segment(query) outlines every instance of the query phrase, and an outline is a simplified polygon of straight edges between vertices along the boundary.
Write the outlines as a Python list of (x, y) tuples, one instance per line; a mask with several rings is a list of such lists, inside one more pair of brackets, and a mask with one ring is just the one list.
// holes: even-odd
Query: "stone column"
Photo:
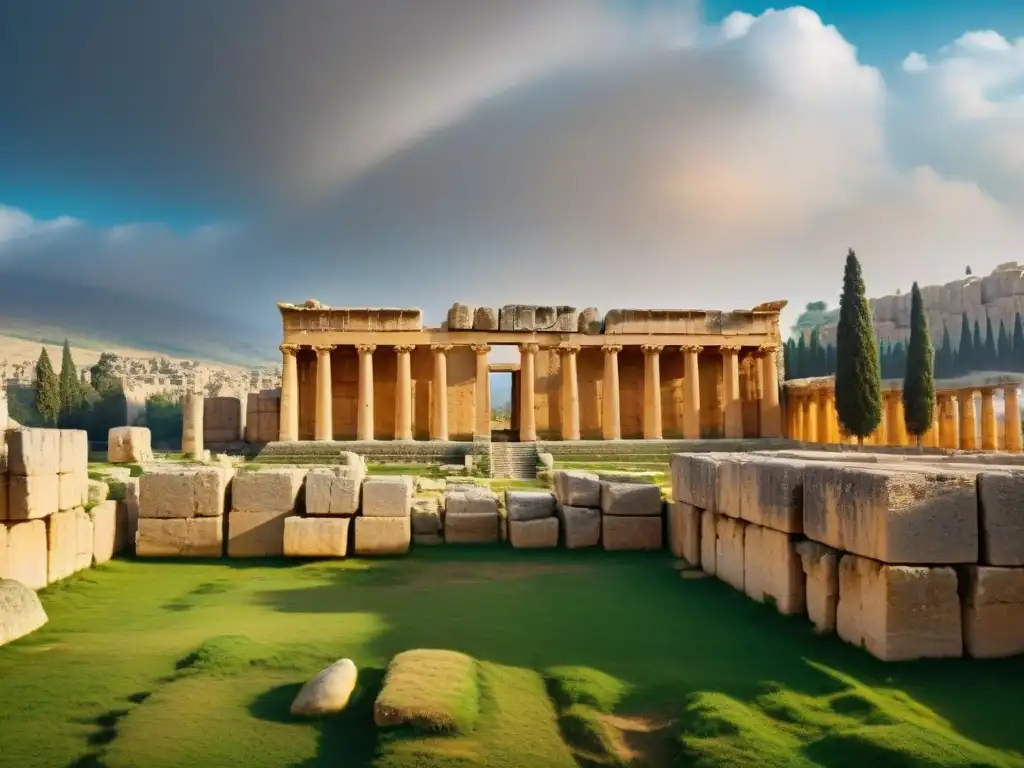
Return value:
[(474, 436), (490, 436), (491, 426), (491, 419), (488, 354), (491, 348), (485, 344), (472, 344), (471, 348), (476, 356), (475, 377), (475, 417)]
[(1022, 428), (1019, 398), (1019, 388), (1017, 384), (1009, 384), (1004, 386), (1004, 452), (1018, 453), (1022, 451)]
[(315, 413), (315, 441), (329, 441), (333, 439), (332, 379), (331, 362), (331, 351), (336, 348), (332, 345), (314, 346), (317, 357), (317, 371)]
[(182, 453), (193, 458), (202, 459), (204, 452), (204, 396), (194, 391), (184, 394), (183, 409)]
[(374, 440), (374, 388), (373, 355), (377, 345), (371, 344), (362, 344), (356, 346), (358, 354), (358, 385), (357, 440)]
[(777, 359), (778, 346), (769, 344), (758, 347), (758, 355), (760, 362), (762, 390), (762, 397), (760, 403), (760, 437), (778, 437), (782, 435)]
[(833, 442), (831, 431), (831, 414), (829, 406), (829, 392), (825, 389), (819, 389), (815, 394), (817, 410), (817, 434), (815, 438), (817, 443), (827, 444)]
[(621, 436), (621, 424), (618, 355), (622, 349), (622, 345), (607, 345), (602, 348), (604, 353), (604, 371), (602, 387), (602, 402), (603, 406), (602, 421), (602, 437), (606, 440), (619, 440)]
[(521, 361), (519, 391), (520, 389), (519, 428), (521, 442), (533, 442), (537, 441), (535, 398), (536, 370), (536, 354), (539, 345), (535, 343), (525, 343), (520, 345)]
[(431, 346), (434, 360), (433, 395), (433, 414), (432, 435), (433, 439), (445, 441), (449, 440), (448, 419), (447, 353), (453, 345), (435, 344)]
[(415, 349), (415, 345), (398, 345), (393, 348), (397, 354), (396, 397), (396, 419), (395, 440), (411, 441), (413, 437), (412, 432), (412, 389), (411, 366), (411, 352)]
[(981, 388), (981, 451), (997, 451), (997, 423), (994, 405), (994, 388)]
[(976, 431), (976, 415), (973, 389), (964, 389), (957, 392), (957, 397), (960, 407), (959, 440), (959, 448), (965, 450), (975, 450), (977, 446)]
[(296, 356), (299, 346), (294, 344), (281, 344), (280, 349), (283, 356), (283, 368), (280, 407), (279, 440), (283, 442), (297, 441), (299, 433), (298, 387), (297, 364)]
[(956, 406), (953, 396), (948, 393), (938, 392), (936, 397), (938, 416), (938, 447), (949, 450), (955, 450), (959, 445)]
[(740, 397), (738, 357), (741, 347), (725, 345), (720, 348), (723, 358), (723, 395), (724, 417), (724, 437), (729, 438), (743, 438), (742, 405)]
[(562, 357), (562, 440), (580, 440), (579, 410), (579, 398), (577, 368), (577, 354), (580, 350), (580, 346), (564, 346), (556, 348)]
[(798, 441), (804, 441), (804, 419), (803, 398), (803, 394), (794, 394), (791, 396), (792, 408), (792, 428), (791, 439)]
[(659, 439), (663, 438), (660, 368), (660, 354), (664, 347), (660, 345), (645, 344), (640, 346), (645, 358), (643, 414), (643, 439)]
[(885, 445), (894, 446), (899, 446), (900, 444), (898, 427), (900, 422), (900, 416), (898, 412), (898, 403), (899, 393), (895, 393), (891, 390), (882, 392), (885, 415)]
[(816, 442), (818, 432), (817, 425), (817, 410), (814, 399), (815, 397), (814, 392), (810, 390), (805, 390), (802, 406), (803, 420), (803, 433), (802, 440), (806, 442)]
[(685, 439), (699, 439), (701, 435), (700, 406), (700, 392), (699, 357), (704, 348), (699, 345), (688, 345), (681, 347), (684, 357), (684, 380), (683, 431)]

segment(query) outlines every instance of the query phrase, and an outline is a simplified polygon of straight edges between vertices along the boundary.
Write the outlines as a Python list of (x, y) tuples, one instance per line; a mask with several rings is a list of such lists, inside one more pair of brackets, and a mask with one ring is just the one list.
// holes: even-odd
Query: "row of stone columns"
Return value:
[[(562, 392), (562, 440), (580, 440), (579, 386), (577, 364), (578, 345), (560, 345), (552, 348), (561, 358)], [(300, 345), (282, 344), (283, 364), (280, 418), (280, 441), (297, 441), (299, 433), (297, 353)], [(781, 436), (776, 346), (768, 344), (757, 349), (762, 380), (761, 436)], [(664, 345), (642, 345), (645, 361), (644, 410), (644, 439), (662, 439), (660, 358)], [(621, 419), (618, 357), (622, 345), (604, 345), (602, 437), (608, 440), (621, 439)], [(743, 437), (742, 408), (738, 365), (740, 346), (721, 346), (723, 362), (724, 437)], [(527, 442), (537, 440), (535, 402), (536, 354), (540, 346), (533, 342), (520, 344), (520, 439)], [(314, 345), (317, 358), (315, 419), (314, 437), (319, 441), (333, 440), (332, 385), (330, 355), (334, 345)], [(358, 360), (357, 440), (374, 440), (373, 344), (356, 345)], [(692, 344), (679, 348), (684, 356), (684, 438), (697, 439), (701, 436), (700, 413), (699, 356), (704, 347)], [(395, 439), (412, 441), (412, 408), (411, 345), (394, 346), (397, 355)], [(448, 440), (447, 379), (447, 353), (453, 345), (435, 343), (431, 348), (434, 361), (432, 439)], [(490, 434), (489, 345), (473, 344), (471, 348), (476, 356), (475, 418), (474, 435)]]
[[(986, 387), (937, 392), (932, 427), (922, 437), (922, 446), (949, 449), (994, 451), (999, 449), (998, 432), (994, 401), (996, 387)], [(806, 442), (833, 443), (857, 442), (841, 432), (835, 405), (834, 390), (829, 387), (791, 393), (787, 418), (787, 432), (792, 438)], [(865, 445), (908, 446), (914, 442), (907, 433), (902, 392), (889, 390), (883, 393), (882, 418), (874, 433), (865, 439)], [(1018, 384), (1004, 386), (1004, 435), (1002, 449), (1008, 452), (1021, 452), (1022, 442)], [(977, 438), (975, 395), (978, 391), (981, 395), (982, 414), (980, 447)]]

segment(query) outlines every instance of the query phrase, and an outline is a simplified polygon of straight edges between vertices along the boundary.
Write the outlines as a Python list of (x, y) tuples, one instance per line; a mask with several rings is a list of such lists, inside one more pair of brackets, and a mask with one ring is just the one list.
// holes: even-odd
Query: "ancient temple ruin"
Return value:
[[(737, 311), (614, 309), (606, 313), (560, 306), (509, 305), (499, 309), (455, 304), (442, 327), (425, 329), (420, 309), (331, 308), (311, 299), (301, 305), (278, 303), (283, 323), (283, 367), (278, 436), (281, 441), (419, 440), (466, 441), (491, 434), (490, 373), (507, 372), (512, 376), (512, 430), (520, 441), (550, 440), (778, 437), (782, 432), (779, 391), (780, 312), (787, 302), (776, 301)], [(490, 363), (487, 353), (498, 345), (518, 347), (519, 363)]]

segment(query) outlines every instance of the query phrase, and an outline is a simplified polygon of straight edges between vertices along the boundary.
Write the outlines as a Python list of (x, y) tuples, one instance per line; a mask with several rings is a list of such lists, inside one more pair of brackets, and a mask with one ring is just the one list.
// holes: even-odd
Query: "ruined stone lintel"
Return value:
[(280, 345), (279, 348), (283, 355), (290, 356), (294, 356), (301, 346), (297, 344), (286, 343)]
[(664, 349), (664, 345), (648, 344), (642, 344), (641, 348), (644, 354), (660, 354)]
[(602, 348), (605, 354), (617, 354), (622, 351), (623, 348), (622, 345), (613, 344), (611, 345), (604, 345)]
[(689, 345), (684, 345), (680, 347), (680, 351), (684, 353), (689, 353), (698, 354), (698, 355), (704, 351), (704, 347), (700, 345), (691, 344)]
[(486, 344), (473, 344), (469, 346), (475, 353), (479, 355), (488, 353), (491, 349), (490, 345)]
[(408, 354), (416, 348), (416, 345), (397, 345), (394, 347), (394, 351), (400, 354)]
[(355, 346), (358, 352), (363, 353), (373, 353), (376, 349), (377, 344), (357, 344)]
[(721, 353), (724, 355), (738, 354), (742, 349), (742, 347), (737, 345), (722, 345), (720, 348)]

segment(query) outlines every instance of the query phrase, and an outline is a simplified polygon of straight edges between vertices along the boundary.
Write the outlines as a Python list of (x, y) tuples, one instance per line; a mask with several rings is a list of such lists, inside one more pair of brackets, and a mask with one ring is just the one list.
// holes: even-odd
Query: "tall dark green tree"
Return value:
[(997, 370), (1002, 371), (1013, 371), (1013, 352), (1011, 343), (1004, 324), (1001, 318), (999, 325), (997, 341), (997, 353), (998, 361)]
[(69, 343), (67, 338), (64, 343), (59, 381), (60, 405), (61, 412), (66, 415), (72, 413), (81, 406), (84, 400), (84, 394), (76, 367), (73, 361)]
[(998, 370), (998, 352), (990, 316), (986, 316), (985, 345), (984, 360), (985, 368), (989, 370)]
[(882, 406), (878, 350), (870, 307), (867, 300), (861, 268), (854, 251), (850, 248), (846, 260), (836, 341), (837, 368), (835, 382), (836, 406), (840, 424), (847, 434), (858, 436), (858, 446), (862, 448), (864, 438), (874, 432), (881, 420)]
[(937, 378), (949, 378), (955, 375), (954, 368), (955, 362), (951, 339), (948, 329), (944, 323), (942, 337), (940, 347), (936, 357), (935, 369)]
[(808, 376), (818, 376), (822, 375), (819, 364), (821, 355), (820, 332), (818, 328), (813, 328), (810, 335), (810, 339), (807, 350), (807, 361), (806, 368)]
[(1020, 371), (1024, 371), (1024, 324), (1022, 321), (1020, 312), (1016, 312), (1014, 322), (1012, 345), (1015, 365), (1012, 370)]
[(790, 338), (786, 343), (783, 350), (784, 374), (786, 380), (790, 380), (796, 378), (795, 373), (795, 364), (794, 359), (795, 357), (796, 343), (794, 339)]
[(985, 357), (985, 349), (983, 345), (983, 339), (981, 334), (979, 321), (975, 320), (974, 324), (972, 341), (973, 353), (972, 366), (967, 371), (972, 371), (983, 370), (986, 364)]
[(804, 378), (810, 375), (807, 370), (808, 366), (808, 359), (806, 338), (802, 333), (796, 344), (795, 365), (795, 378)]
[(833, 344), (829, 344), (826, 349), (826, 366), (825, 375), (833, 376), (836, 371), (836, 362), (835, 347)]
[(962, 375), (973, 369), (974, 353), (971, 330), (969, 321), (965, 312), (962, 317), (961, 331), (957, 356), (957, 375)]
[(911, 300), (911, 330), (907, 349), (906, 368), (902, 393), (904, 405), (904, 419), (907, 433), (915, 436), (919, 447), (922, 437), (932, 426), (935, 395), (933, 361), (933, 352), (928, 323), (919, 288), (916, 282), (912, 285)]
[(44, 424), (52, 426), (56, 424), (60, 412), (61, 404), (59, 382), (47, 352), (43, 347), (35, 369), (35, 407)]

